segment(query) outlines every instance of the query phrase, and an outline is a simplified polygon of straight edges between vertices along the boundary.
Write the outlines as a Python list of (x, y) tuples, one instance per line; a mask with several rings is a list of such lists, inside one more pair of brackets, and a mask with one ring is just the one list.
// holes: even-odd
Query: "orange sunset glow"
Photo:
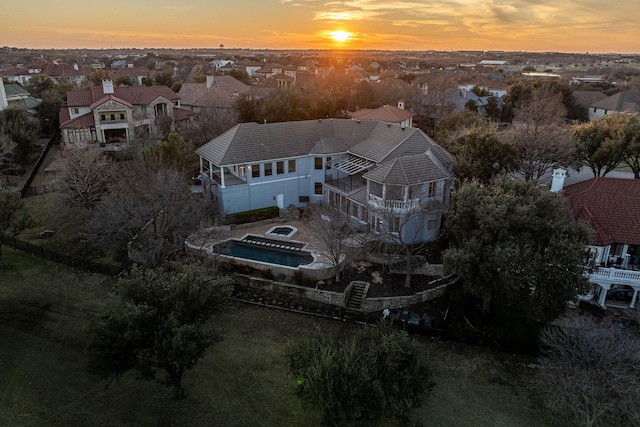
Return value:
[(323, 1), (317, 0), (240, 0), (232, 2), (208, 2), (200, 0), (168, 1), (139, 0), (134, 2), (113, 1), (105, 3), (85, 2), (46, 2), (42, 0), (32, 0), (27, 2), (3, 2), (0, 6), (0, 15), (4, 17), (0, 30), (0, 45), (36, 48), (98, 48), (121, 47), (209, 48), (218, 46), (261, 49), (331, 49), (335, 48), (391, 50), (486, 50), (636, 53), (640, 51), (640, 28), (636, 2), (629, 1), (607, 2), (600, 0), (584, 2), (542, 0), (534, 2), (523, 0), (453, 0), (446, 2), (431, 0), (412, 1), (352, 0)]

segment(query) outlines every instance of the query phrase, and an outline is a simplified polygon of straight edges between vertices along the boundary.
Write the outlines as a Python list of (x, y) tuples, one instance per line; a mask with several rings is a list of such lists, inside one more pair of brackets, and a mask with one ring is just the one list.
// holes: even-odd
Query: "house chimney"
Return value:
[(559, 168), (553, 170), (551, 187), (550, 192), (558, 192), (562, 191), (564, 185), (564, 181), (566, 176), (566, 170)]
[(113, 82), (111, 79), (107, 78), (106, 78), (102, 80), (103, 86), (103, 94), (107, 95), (108, 94), (113, 94), (114, 92)]
[(214, 80), (214, 76), (212, 75), (207, 74), (206, 77), (206, 88), (209, 89), (212, 87)]
[(398, 107), (400, 109), (404, 110), (405, 106), (405, 104), (404, 100), (398, 100), (397, 108)]
[(79, 67), (77, 63), (75, 63), (74, 62), (73, 67), (75, 71), (79, 71)]

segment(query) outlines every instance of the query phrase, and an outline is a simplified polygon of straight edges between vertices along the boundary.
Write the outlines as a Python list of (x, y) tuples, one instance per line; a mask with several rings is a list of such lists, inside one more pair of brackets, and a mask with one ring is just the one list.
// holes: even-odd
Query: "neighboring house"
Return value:
[(603, 177), (597, 177), (564, 187), (564, 194), (575, 217), (587, 223), (593, 231), (593, 239), (590, 247), (595, 258), (595, 264), (598, 268), (590, 276), (590, 281), (596, 285), (593, 293), (601, 306), (605, 305), (608, 293), (612, 291), (618, 294), (623, 290), (626, 303), (633, 309), (640, 286), (640, 180)]
[(75, 84), (80, 84), (84, 81), (86, 73), (79, 69), (78, 64), (69, 64), (54, 62), (31, 63), (25, 67), (21, 67), (8, 70), (3, 70), (0, 74), (3, 77), (12, 82), (17, 82), (25, 86), (33, 76), (41, 75), (52, 78), (57, 83), (69, 81)]
[(231, 109), (235, 108), (235, 102), (239, 95), (247, 93), (250, 87), (231, 76), (220, 76), (206, 75), (206, 83), (184, 83), (178, 93), (180, 99), (181, 107), (194, 113), (198, 113), (204, 109), (216, 109), (220, 108)]
[(632, 112), (640, 115), (640, 95), (630, 91), (624, 91), (612, 95), (594, 103), (589, 106), (589, 119), (599, 119), (612, 112)]
[(119, 67), (112, 70), (114, 80), (118, 81), (118, 78), (123, 77), (129, 77), (131, 80), (131, 84), (135, 86), (141, 86), (145, 84), (145, 80), (149, 79), (150, 73), (148, 67)]
[(608, 97), (602, 91), (573, 91), (573, 96), (576, 101), (584, 111), (584, 115), (585, 121), (588, 116), (588, 111), (590, 110), (590, 106)]
[(167, 86), (132, 86), (114, 87), (111, 79), (103, 79), (103, 87), (67, 92), (67, 106), (60, 110), (60, 127), (65, 147), (85, 147), (91, 143), (99, 143), (103, 149), (120, 149), (140, 137), (157, 133), (163, 125), (172, 128), (175, 122), (188, 120), (192, 113), (180, 108), (180, 97)]
[(436, 239), (443, 215), (448, 210), (452, 173), (452, 157), (419, 129), (378, 121), (335, 119), (317, 120), (263, 124), (242, 123), (197, 149), (196, 153), (200, 156), (201, 174), (205, 191), (212, 193), (219, 209), (224, 215), (272, 206), (283, 208), (290, 206), (303, 207), (309, 203), (324, 202), (348, 215), (358, 224), (367, 224), (378, 232), (383, 228), (392, 232), (402, 232), (405, 242), (416, 243)]
[(34, 115), (36, 114), (36, 108), (41, 102), (30, 95), (28, 91), (18, 84), (9, 84), (7, 85), (3, 85), (4, 103), (0, 100), (0, 110), (2, 110), (2, 104), (6, 107), (13, 107), (25, 110), (29, 112), (29, 114)]
[(387, 105), (374, 109), (360, 109), (350, 114), (350, 118), (357, 120), (375, 120), (399, 124), (404, 127), (412, 127), (412, 119), (416, 114), (403, 108), (405, 107), (404, 101), (400, 100), (397, 107)]

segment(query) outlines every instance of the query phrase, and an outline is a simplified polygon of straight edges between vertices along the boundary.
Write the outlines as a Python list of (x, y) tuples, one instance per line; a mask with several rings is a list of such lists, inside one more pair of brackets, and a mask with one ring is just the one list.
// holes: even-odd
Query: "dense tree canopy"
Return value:
[(20, 163), (26, 160), (35, 149), (40, 132), (38, 121), (30, 117), (26, 110), (11, 107), (0, 111), (0, 132), (9, 140), (15, 144), (13, 151), (15, 162)]
[(515, 150), (512, 142), (501, 137), (495, 128), (485, 122), (469, 128), (463, 127), (445, 134), (438, 142), (451, 153), (455, 159), (453, 171), (455, 176), (460, 180), (478, 180), (482, 182), (487, 182), (496, 175), (512, 171), (515, 166)]
[(626, 147), (627, 136), (629, 137), (630, 147), (630, 153), (633, 153), (633, 134), (627, 132), (632, 132), (635, 120), (628, 113), (617, 113), (613, 112), (598, 120), (592, 120), (586, 123), (572, 126), (571, 132), (577, 144), (577, 152), (580, 160), (589, 166), (595, 176), (604, 176), (616, 168), (623, 160)]
[(542, 189), (533, 182), (522, 181), (502, 176), (494, 178), (488, 185), (481, 185), (476, 182), (466, 182), (454, 193), (453, 208), (447, 218), (447, 226), (454, 240), (453, 246), (444, 253), (445, 270), (456, 273), (462, 280), (465, 293), (488, 301), (499, 301), (517, 311), (527, 320), (546, 323), (554, 319), (565, 309), (567, 302), (586, 291), (587, 281), (583, 274), (588, 258), (586, 247), (590, 240), (590, 234), (585, 225), (576, 221), (568, 209), (561, 195)]
[(21, 193), (16, 190), (0, 186), (0, 263), (4, 269), (8, 267), (2, 251), (2, 244), (3, 240), (7, 234), (15, 236), (31, 224), (31, 217), (21, 197)]
[(220, 309), (231, 291), (231, 279), (214, 275), (211, 270), (195, 265), (185, 265), (180, 272), (167, 272), (160, 269), (146, 270), (134, 267), (129, 276), (119, 281), (119, 289), (122, 299), (119, 305), (100, 315), (90, 329), (92, 340), (88, 348), (91, 369), (105, 378), (115, 379), (127, 371), (136, 370), (141, 379), (157, 381), (174, 389), (176, 400), (185, 397), (182, 381), (186, 371), (194, 367), (198, 360), (202, 358), (209, 347), (223, 338), (220, 330), (205, 328), (205, 323)]
[(382, 419), (398, 419), (408, 423), (411, 410), (419, 406), (433, 386), (429, 369), (420, 359), (412, 342), (404, 332), (394, 329), (390, 324), (380, 323), (377, 327), (363, 329), (353, 336), (309, 338), (290, 347), (286, 355), (290, 371), (298, 382), (297, 393), (301, 400), (310, 407), (321, 412), (323, 426), (370, 426)]

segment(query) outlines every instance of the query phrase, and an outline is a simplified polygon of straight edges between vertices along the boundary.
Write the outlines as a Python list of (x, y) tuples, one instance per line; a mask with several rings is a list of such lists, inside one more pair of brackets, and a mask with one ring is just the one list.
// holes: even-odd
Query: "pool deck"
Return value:
[(316, 264), (320, 267), (323, 265), (332, 265), (330, 261), (318, 251), (319, 243), (318, 239), (310, 233), (305, 223), (300, 220), (292, 220), (284, 222), (277, 219), (272, 221), (259, 223), (254, 225), (250, 224), (245, 224), (241, 226), (231, 226), (229, 233), (211, 233), (211, 235), (193, 239), (192, 243), (204, 249), (205, 249), (221, 241), (231, 238), (240, 240), (248, 234), (260, 236), (268, 238), (273, 238), (273, 236), (264, 234), (275, 226), (281, 226), (288, 225), (296, 228), (297, 232), (290, 239), (281, 237), (276, 239), (283, 243), (289, 240), (293, 242), (300, 242), (308, 244), (303, 249), (313, 253), (316, 257)]

